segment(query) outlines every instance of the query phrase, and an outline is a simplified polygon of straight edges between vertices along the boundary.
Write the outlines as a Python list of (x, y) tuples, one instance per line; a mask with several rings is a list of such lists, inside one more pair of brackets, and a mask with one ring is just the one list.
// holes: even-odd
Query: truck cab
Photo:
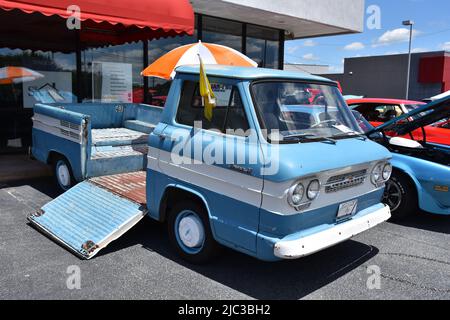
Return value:
[[(363, 136), (356, 120), (346, 105), (336, 84), (326, 79), (309, 75), (268, 69), (207, 65), (205, 67), (216, 101), (212, 117), (207, 117), (204, 111), (204, 102), (200, 94), (198, 66), (183, 66), (178, 68), (160, 118), (148, 136), (146, 170), (137, 174), (146, 180), (132, 184), (134, 189), (139, 185), (140, 191), (128, 191), (127, 195), (145, 193), (145, 199), (131, 209), (161, 222), (166, 222), (168, 235), (175, 249), (184, 259), (196, 263), (205, 262), (216, 254), (220, 245), (228, 247), (265, 261), (301, 258), (346, 240), (389, 219), (391, 210), (381, 202), (385, 185), (392, 171), (389, 150)], [(107, 196), (106, 191), (116, 195), (121, 191), (111, 187), (111, 181), (125, 181), (122, 173), (108, 176), (105, 163), (103, 175), (79, 184), (90, 184), (88, 197), (95, 197), (97, 186), (102, 199)], [(48, 213), (58, 218), (55, 210), (48, 205), (29, 217), (31, 222), (67, 246), (63, 233), (55, 235)], [(89, 258), (110, 241), (93, 241), (86, 235), (70, 246), (74, 252), (77, 246), (83, 248), (81, 256)], [(77, 185), (59, 197), (75, 199), (82, 188)], [(108, 235), (109, 240), (117, 238), (120, 225), (132, 226), (123, 221), (117, 223), (115, 232)], [(92, 211), (101, 206), (94, 199), (89, 202)], [(310, 101), (311, 91), (319, 92), (320, 98)]]

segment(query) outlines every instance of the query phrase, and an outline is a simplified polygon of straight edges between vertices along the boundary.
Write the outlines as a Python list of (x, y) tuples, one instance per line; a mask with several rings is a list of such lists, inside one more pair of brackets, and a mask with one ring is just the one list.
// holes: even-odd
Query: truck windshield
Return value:
[(337, 87), (331, 85), (290, 81), (264, 81), (252, 83), (251, 89), (254, 103), (260, 115), (261, 127), (267, 130), (268, 140), (273, 141), (298, 142), (329, 141), (333, 139), (341, 139), (353, 137), (362, 133), (354, 117), (346, 105)]

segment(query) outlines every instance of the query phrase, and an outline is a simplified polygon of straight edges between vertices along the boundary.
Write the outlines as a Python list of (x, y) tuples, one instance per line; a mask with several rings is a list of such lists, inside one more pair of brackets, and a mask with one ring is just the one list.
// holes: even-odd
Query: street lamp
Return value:
[(401, 23), (405, 26), (409, 26), (410, 28), (409, 46), (408, 61), (407, 79), (406, 84), (406, 99), (409, 100), (409, 95), (410, 79), (411, 59), (412, 42), (413, 30), (414, 21), (410, 20), (406, 20)]

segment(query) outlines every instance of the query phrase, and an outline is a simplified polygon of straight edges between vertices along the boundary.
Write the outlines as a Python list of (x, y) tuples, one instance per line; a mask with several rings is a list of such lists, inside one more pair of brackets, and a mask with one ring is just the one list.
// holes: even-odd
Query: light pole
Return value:
[(411, 59), (412, 43), (413, 29), (414, 21), (410, 20), (407, 20), (402, 23), (405, 26), (409, 26), (410, 28), (409, 46), (408, 61), (407, 79), (406, 84), (406, 98), (408, 101), (409, 97), (410, 77), (411, 65)]

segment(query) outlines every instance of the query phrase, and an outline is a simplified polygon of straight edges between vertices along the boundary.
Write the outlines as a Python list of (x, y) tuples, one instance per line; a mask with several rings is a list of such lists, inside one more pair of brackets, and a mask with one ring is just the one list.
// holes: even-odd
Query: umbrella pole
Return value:
[[(14, 84), (14, 82), (11, 82), (11, 87), (14, 99), (14, 102), (17, 103), (17, 93)], [(13, 134), (15, 140), (17, 137), (17, 130), (16, 119), (14, 119), (13, 128)]]
[(14, 102), (17, 102), (17, 94), (14, 86), (14, 82), (11, 82), (11, 89), (13, 94)]

